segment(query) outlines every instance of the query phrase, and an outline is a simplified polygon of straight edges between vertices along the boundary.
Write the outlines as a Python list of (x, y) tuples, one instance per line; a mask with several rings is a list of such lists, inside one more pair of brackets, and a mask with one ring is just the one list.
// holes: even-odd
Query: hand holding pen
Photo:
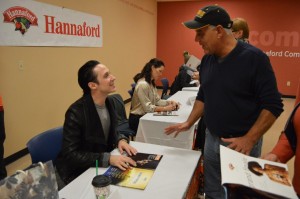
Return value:
[(179, 109), (181, 104), (178, 102), (172, 101), (168, 101), (168, 104), (172, 107), (172, 111), (175, 111)]
[(180, 107), (181, 105), (178, 101), (175, 106), (175, 110), (177, 111)]

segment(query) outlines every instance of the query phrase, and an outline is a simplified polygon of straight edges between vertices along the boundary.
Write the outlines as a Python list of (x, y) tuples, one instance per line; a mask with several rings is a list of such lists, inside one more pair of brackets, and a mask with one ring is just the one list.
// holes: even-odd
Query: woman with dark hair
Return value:
[(165, 67), (163, 62), (157, 58), (153, 58), (144, 66), (141, 72), (134, 76), (134, 80), (136, 83), (135, 91), (134, 92), (131, 103), (131, 109), (129, 119), (129, 124), (130, 128), (136, 132), (138, 127), (139, 121), (140, 118), (147, 113), (152, 112), (157, 112), (172, 111), (178, 109), (179, 104), (173, 101), (169, 101), (161, 99), (158, 93), (156, 88), (155, 81), (161, 77)]

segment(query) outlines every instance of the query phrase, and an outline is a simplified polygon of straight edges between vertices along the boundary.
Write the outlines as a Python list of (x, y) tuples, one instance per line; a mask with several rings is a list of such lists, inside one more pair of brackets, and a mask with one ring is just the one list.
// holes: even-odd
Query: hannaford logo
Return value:
[(14, 23), (15, 25), (15, 31), (19, 31), (18, 30), (24, 35), (31, 25), (36, 26), (38, 25), (37, 21), (38, 19), (34, 13), (28, 9), (23, 7), (15, 6), (16, 7), (7, 8), (9, 9), (5, 10), (3, 14), (4, 18), (4, 22), (10, 23)]

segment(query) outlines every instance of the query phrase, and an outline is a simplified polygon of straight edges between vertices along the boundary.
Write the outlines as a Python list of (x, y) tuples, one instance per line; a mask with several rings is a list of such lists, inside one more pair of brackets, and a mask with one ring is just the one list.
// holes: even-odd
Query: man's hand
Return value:
[(136, 162), (129, 157), (121, 155), (111, 155), (109, 161), (110, 165), (116, 166), (117, 167), (124, 171), (125, 170), (131, 167), (130, 166), (130, 165), (135, 166), (136, 166)]
[(129, 156), (136, 155), (137, 151), (134, 147), (130, 146), (124, 138), (124, 140), (122, 139), (118, 142), (118, 146), (119, 152), (122, 154), (125, 150)]
[(278, 156), (272, 153), (268, 153), (260, 157), (263, 159), (264, 159), (276, 162), (280, 162), (279, 158), (277, 157)]
[(192, 78), (194, 80), (199, 80), (199, 72), (197, 71), (193, 73)]
[(245, 136), (241, 136), (243, 137), (229, 138), (221, 138), (223, 142), (231, 143), (227, 146), (227, 147), (232, 149), (238, 152), (245, 154), (245, 155), (249, 155), (255, 143), (256, 142), (253, 142)]
[(166, 129), (165, 127), (165, 134), (169, 135), (173, 133), (175, 133), (174, 137), (178, 137), (177, 136), (180, 132), (188, 130), (190, 127), (187, 122), (183, 122), (185, 123), (181, 123), (167, 127)]

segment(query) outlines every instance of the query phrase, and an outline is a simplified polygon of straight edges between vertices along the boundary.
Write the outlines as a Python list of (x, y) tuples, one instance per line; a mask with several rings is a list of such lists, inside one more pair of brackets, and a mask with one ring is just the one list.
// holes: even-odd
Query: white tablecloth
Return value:
[(187, 149), (192, 149), (194, 137), (194, 132), (196, 124), (187, 131), (181, 133), (174, 139), (174, 134), (168, 135), (164, 134), (164, 129), (170, 125), (186, 121), (192, 109), (193, 105), (190, 100), (191, 98), (195, 98), (198, 92), (188, 91), (179, 91), (169, 98), (168, 100), (172, 100), (177, 101), (181, 103), (181, 108), (175, 113), (179, 116), (154, 116), (153, 113), (148, 113), (143, 116), (140, 120), (138, 129), (136, 137), (136, 141), (149, 143), (167, 146), (169, 146)]
[[(131, 142), (131, 145), (135, 147), (139, 152), (157, 154), (163, 155), (163, 157), (155, 171), (155, 172), (145, 190), (141, 190), (111, 185), (112, 192), (109, 198), (110, 199), (182, 199), (185, 195), (201, 154), (199, 151), (188, 150), (164, 146), (135, 142)], [(93, 199), (95, 198), (91, 182), (96, 173), (94, 168), (90, 168), (85, 172), (61, 190), (59, 192), (60, 199)], [(101, 174), (105, 172), (108, 168), (99, 168), (98, 172)], [(118, 154), (117, 150), (113, 150), (113, 154)]]
[(184, 87), (183, 86), (182, 91), (193, 91), (198, 92), (198, 91), (200, 87)]

